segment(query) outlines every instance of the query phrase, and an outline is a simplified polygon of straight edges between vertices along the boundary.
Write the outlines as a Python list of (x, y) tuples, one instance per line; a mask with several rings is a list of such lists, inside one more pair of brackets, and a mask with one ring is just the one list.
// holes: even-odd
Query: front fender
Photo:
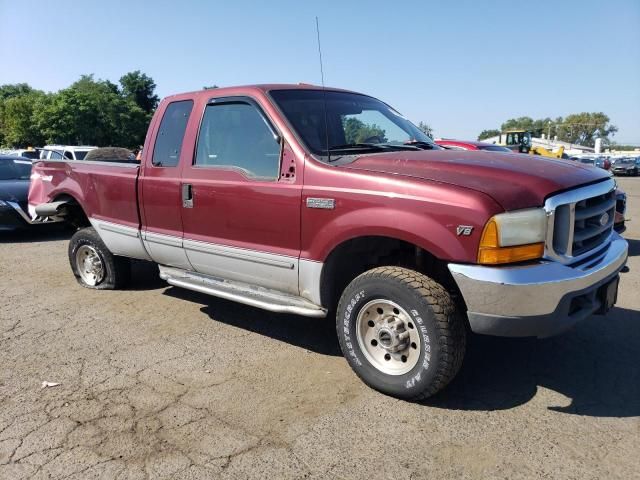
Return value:
[[(344, 242), (358, 237), (377, 236), (392, 238), (404, 241), (420, 247), (440, 259), (473, 262), (476, 258), (478, 245), (483, 226), (488, 217), (484, 216), (464, 220), (453, 215), (434, 212), (432, 216), (420, 211), (402, 210), (385, 207), (370, 207), (368, 208), (352, 210), (336, 216), (326, 222), (312, 234), (306, 232), (309, 243), (302, 252), (302, 257), (324, 262), (333, 249)], [(457, 235), (458, 225), (472, 227), (468, 235)]]

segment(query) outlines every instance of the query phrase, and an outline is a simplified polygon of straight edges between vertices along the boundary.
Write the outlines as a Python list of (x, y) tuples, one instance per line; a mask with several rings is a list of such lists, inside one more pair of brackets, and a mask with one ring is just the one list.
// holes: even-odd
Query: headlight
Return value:
[(546, 236), (547, 218), (545, 211), (540, 208), (503, 213), (496, 215), (487, 222), (483, 231), (478, 251), (478, 263), (485, 264), (496, 264), (511, 263), (541, 258), (544, 252), (544, 241)]

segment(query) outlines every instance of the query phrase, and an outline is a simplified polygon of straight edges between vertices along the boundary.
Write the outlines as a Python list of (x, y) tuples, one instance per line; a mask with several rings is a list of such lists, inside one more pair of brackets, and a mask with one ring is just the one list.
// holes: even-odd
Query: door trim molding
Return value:
[(174, 247), (182, 248), (183, 246), (182, 238), (180, 237), (152, 232), (148, 231), (144, 231), (144, 239), (151, 243), (155, 243), (167, 246)]
[(187, 239), (183, 240), (184, 249), (212, 255), (225, 257), (255, 263), (291, 270), (295, 269), (295, 264), (296, 258), (281, 255), (229, 246)]

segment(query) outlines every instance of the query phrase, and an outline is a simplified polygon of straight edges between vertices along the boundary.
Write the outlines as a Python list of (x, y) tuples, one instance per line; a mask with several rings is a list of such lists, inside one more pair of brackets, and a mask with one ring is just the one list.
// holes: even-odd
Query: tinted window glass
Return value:
[(88, 152), (86, 151), (75, 151), (75, 156), (77, 160), (84, 160)]
[(193, 104), (194, 103), (190, 100), (169, 103), (162, 119), (156, 139), (153, 153), (152, 164), (156, 166), (170, 167), (178, 165), (184, 135)]
[(65, 151), (64, 153), (64, 157), (68, 159), (73, 159), (73, 154), (69, 151)]
[(389, 150), (394, 146), (402, 147), (413, 142), (433, 145), (433, 140), (397, 112), (384, 103), (374, 98), (354, 93), (305, 89), (299, 90), (274, 90), (270, 93), (298, 134), (313, 153), (324, 155), (330, 150), (344, 150), (344, 147), (353, 147), (349, 151), (354, 152), (353, 146), (366, 150), (366, 144), (384, 145), (388, 148), (378, 148), (373, 151)]
[(195, 164), (199, 166), (219, 167), (230, 166), (241, 169), (247, 176), (264, 179), (277, 179), (279, 175), (280, 146), (273, 132), (260, 112), (253, 106), (247, 103), (229, 103), (207, 106), (199, 135)]
[(30, 178), (31, 168), (31, 162), (27, 160), (19, 160), (7, 159), (9, 160), (0, 159), (0, 180), (27, 180)]

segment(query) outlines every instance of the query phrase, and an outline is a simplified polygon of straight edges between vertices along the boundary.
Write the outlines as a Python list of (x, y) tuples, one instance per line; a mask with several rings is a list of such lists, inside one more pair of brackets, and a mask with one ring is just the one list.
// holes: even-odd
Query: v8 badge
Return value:
[(474, 227), (472, 226), (462, 225), (458, 225), (456, 229), (456, 232), (458, 236), (470, 236), (472, 232)]

